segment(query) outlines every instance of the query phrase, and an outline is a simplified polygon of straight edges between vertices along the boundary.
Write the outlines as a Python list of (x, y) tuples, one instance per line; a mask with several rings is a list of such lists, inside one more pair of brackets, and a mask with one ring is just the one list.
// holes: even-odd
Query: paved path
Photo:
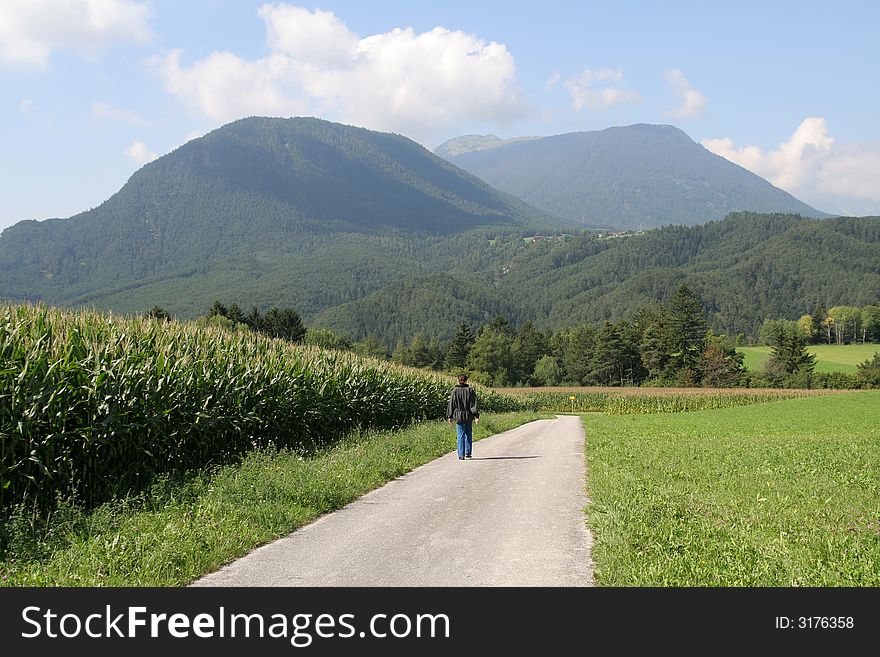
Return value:
[[(584, 487), (584, 432), (576, 416), (559, 416), (554, 420), (539, 420), (474, 443), (474, 459), (459, 461), (453, 452), (429, 463), (298, 530), (288, 536), (260, 548), (196, 582), (195, 586), (584, 586), (592, 584), (591, 537), (586, 527), (583, 509), (587, 502)], [(450, 427), (450, 442), (454, 443), (454, 428)]]

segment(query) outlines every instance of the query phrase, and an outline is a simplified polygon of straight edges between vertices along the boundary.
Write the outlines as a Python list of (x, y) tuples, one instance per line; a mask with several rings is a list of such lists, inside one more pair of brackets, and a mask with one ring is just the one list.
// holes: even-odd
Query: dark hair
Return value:
[(458, 380), (461, 381), (467, 381), (468, 377), (468, 375), (464, 373), (462, 373), (458, 375)]

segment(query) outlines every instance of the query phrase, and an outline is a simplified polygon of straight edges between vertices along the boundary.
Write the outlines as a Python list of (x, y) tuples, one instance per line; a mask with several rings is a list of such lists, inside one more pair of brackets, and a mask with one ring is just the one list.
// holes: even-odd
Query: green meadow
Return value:
[[(811, 345), (807, 347), (808, 351), (816, 356), (815, 372), (833, 372), (856, 373), (859, 364), (872, 358), (880, 349), (880, 345), (871, 343), (864, 344), (836, 345)], [(751, 372), (760, 371), (770, 356), (771, 350), (770, 346), (752, 346), (748, 347), (737, 347), (737, 350), (744, 354), (744, 364)]]
[(596, 537), (593, 550), (598, 585), (611, 586), (879, 586), (880, 577), (880, 390), (829, 396), (786, 400), (748, 406), (672, 414), (610, 416), (602, 414), (584, 416), (588, 470), (588, 524)]

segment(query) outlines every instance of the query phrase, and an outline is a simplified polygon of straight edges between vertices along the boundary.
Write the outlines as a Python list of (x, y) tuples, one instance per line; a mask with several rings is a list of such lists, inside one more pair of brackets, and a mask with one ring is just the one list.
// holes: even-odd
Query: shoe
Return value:
[(465, 457), (459, 456), (458, 459), (460, 460), (464, 460)]
[(472, 458), (472, 455), (470, 454), (466, 454), (465, 458), (469, 458), (468, 459)]

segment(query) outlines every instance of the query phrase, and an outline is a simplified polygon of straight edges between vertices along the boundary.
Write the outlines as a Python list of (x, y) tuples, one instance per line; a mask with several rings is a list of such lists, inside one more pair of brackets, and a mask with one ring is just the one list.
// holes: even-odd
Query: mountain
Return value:
[(536, 139), (540, 139), (537, 137), (523, 137), (507, 139), (502, 139), (492, 134), (488, 135), (466, 135), (448, 140), (435, 149), (435, 154), (448, 159), (455, 156), (469, 152), (487, 150), (505, 144)]
[(99, 207), (67, 219), (21, 222), (0, 233), (0, 298), (39, 299), (53, 303), (98, 303), (143, 291), (143, 298), (152, 298), (151, 289), (202, 289), (212, 298), (239, 287), (241, 277), (259, 279), (260, 298), (277, 296), (278, 290), (303, 279), (331, 277), (340, 263), (367, 274), (368, 282), (353, 284), (352, 295), (331, 296), (328, 302), (343, 303), (388, 281), (380, 275), (400, 273), (399, 263), (375, 262), (374, 252), (339, 254), (340, 244), (356, 242), (358, 247), (399, 234), (437, 237), (480, 228), (566, 225), (566, 221), (535, 209), (491, 187), (406, 138), (311, 118), (248, 118), (231, 123), (185, 145), (138, 170), (120, 190)]
[[(295, 307), (309, 326), (329, 326), (359, 339), (372, 332), (390, 347), (418, 331), (447, 341), (463, 319), (476, 326), (500, 314), (516, 325), (529, 319), (544, 330), (628, 316), (644, 305), (663, 303), (682, 281), (702, 295), (710, 325), (717, 331), (755, 335), (765, 317), (796, 318), (816, 305), (865, 305), (880, 300), (880, 218), (813, 219), (791, 214), (740, 213), (693, 227), (669, 226), (636, 234), (591, 233), (559, 225), (565, 221), (505, 194), (405, 138), (312, 119), (251, 119), (234, 122), (187, 144), (136, 172), (116, 194), (97, 208), (68, 219), (22, 222), (0, 233), (0, 298), (141, 313), (157, 304), (183, 320), (204, 314), (215, 300), (265, 310), (271, 305)], [(546, 142), (542, 140), (497, 144), (485, 154)]]
[(490, 136), (484, 139), (473, 135), (448, 141), (435, 151), (463, 169), (534, 206), (588, 226), (598, 226), (615, 229), (644, 229), (669, 224), (694, 225), (721, 218), (734, 211), (797, 213), (809, 217), (827, 216), (752, 173), (710, 152), (673, 126), (638, 124), (590, 132), (578, 132), (548, 137), (506, 141)]

